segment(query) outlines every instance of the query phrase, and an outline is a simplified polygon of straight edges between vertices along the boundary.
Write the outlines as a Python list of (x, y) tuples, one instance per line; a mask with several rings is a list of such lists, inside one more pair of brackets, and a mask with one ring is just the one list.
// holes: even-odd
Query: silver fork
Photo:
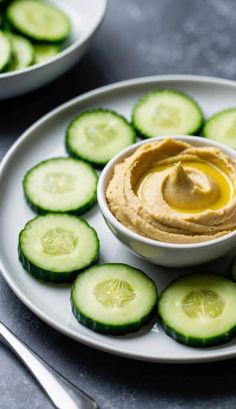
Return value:
[(29, 369), (54, 404), (56, 408), (61, 409), (98, 409), (97, 403), (91, 398), (67, 380), (51, 367), (47, 364), (34, 352), (28, 347), (5, 326), (0, 322), (0, 335), (10, 347)]

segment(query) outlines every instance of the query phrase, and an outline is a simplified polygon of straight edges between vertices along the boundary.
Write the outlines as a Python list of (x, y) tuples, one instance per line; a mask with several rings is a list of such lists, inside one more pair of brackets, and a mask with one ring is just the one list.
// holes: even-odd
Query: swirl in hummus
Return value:
[(215, 239), (228, 233), (236, 228), (236, 166), (232, 159), (216, 147), (198, 147), (182, 141), (167, 138), (161, 141), (153, 142), (142, 145), (129, 157), (115, 167), (113, 176), (106, 191), (106, 196), (111, 212), (121, 223), (136, 233), (155, 240), (173, 243), (195, 243)]

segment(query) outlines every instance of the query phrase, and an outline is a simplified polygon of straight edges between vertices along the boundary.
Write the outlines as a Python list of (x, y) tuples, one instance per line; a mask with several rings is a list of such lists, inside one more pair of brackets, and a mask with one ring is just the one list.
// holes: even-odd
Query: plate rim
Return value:
[[(177, 358), (171, 358), (165, 355), (158, 357), (144, 353), (137, 353), (126, 348), (121, 349), (117, 346), (113, 346), (102, 341), (92, 339), (87, 335), (78, 333), (76, 337), (73, 331), (68, 328), (66, 330), (63, 325), (59, 323), (42, 311), (32, 302), (28, 298), (18, 287), (5, 268), (0, 252), (0, 272), (7, 283), (18, 299), (37, 316), (53, 328), (65, 335), (92, 348), (123, 357), (150, 362), (175, 364), (182, 363), (196, 363), (216, 361), (231, 359), (236, 357), (236, 351), (208, 351), (212, 354), (200, 357), (196, 356)], [(217, 77), (212, 77), (203, 75), (173, 74), (168, 75), (155, 75), (143, 77), (139, 77), (113, 83), (100, 87), (82, 94), (56, 107), (40, 118), (24, 131), (21, 135), (11, 146), (4, 156), (0, 163), (0, 187), (2, 182), (5, 168), (22, 142), (30, 138), (31, 133), (54, 116), (78, 103), (83, 102), (84, 100), (118, 90), (131, 87), (135, 85), (146, 85), (154, 83), (160, 83), (165, 81), (174, 82), (201, 82), (232, 87), (236, 89), (236, 81)]]

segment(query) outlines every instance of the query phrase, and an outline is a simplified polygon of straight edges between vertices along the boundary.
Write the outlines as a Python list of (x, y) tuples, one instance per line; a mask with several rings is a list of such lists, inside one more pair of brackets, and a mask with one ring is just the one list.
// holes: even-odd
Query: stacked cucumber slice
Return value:
[(43, 63), (48, 60), (57, 55), (61, 50), (60, 46), (56, 44), (35, 44), (34, 47), (34, 63), (37, 64)]
[(61, 51), (61, 44), (69, 37), (71, 30), (71, 25), (67, 16), (58, 8), (47, 3), (42, 0), (15, 0), (4, 2), (1, 13), (2, 21), (0, 35), (0, 72), (13, 71), (25, 68), (34, 64), (42, 63), (53, 57)]
[(64, 41), (70, 35), (70, 22), (66, 15), (54, 6), (37, 0), (14, 0), (8, 7), (6, 11), (6, 16), (13, 28), (27, 37), (33, 40), (43, 42), (47, 42), (51, 43)]
[(11, 44), (12, 58), (11, 62), (7, 68), (7, 71), (13, 71), (25, 68), (29, 66), (33, 63), (34, 59), (34, 48), (31, 42), (27, 39), (21, 36), (14, 34), (9, 34), (9, 39)]

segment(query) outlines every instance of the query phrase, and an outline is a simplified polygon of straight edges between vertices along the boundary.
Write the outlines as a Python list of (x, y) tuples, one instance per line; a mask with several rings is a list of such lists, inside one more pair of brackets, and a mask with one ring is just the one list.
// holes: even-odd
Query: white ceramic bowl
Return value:
[(55, 79), (70, 68), (83, 56), (89, 45), (92, 38), (100, 24), (105, 14), (107, 4), (107, 0), (47, 0), (52, 4), (64, 11), (70, 19), (72, 27), (72, 33), (69, 40), (65, 43), (63, 51), (47, 62), (41, 64), (33, 65), (25, 69), (20, 70), (7, 73), (0, 73), (0, 99), (4, 99), (16, 96), (36, 89), (46, 84)]
[[(109, 208), (105, 196), (105, 192), (113, 173), (114, 166), (118, 163), (123, 161), (125, 157), (130, 155), (141, 145), (147, 143), (147, 139), (129, 147), (117, 154), (105, 167), (100, 177), (98, 187), (98, 201), (100, 209), (108, 226), (114, 235), (134, 253), (143, 258), (155, 264), (172, 267), (183, 267), (192, 266), (208, 262), (223, 255), (236, 247), (236, 230), (220, 238), (201, 243), (187, 244), (179, 244), (160, 242), (152, 239), (146, 238), (138, 234), (133, 232), (123, 225), (114, 217)], [(236, 151), (216, 142), (202, 137), (190, 136), (174, 136), (175, 139), (186, 141), (197, 146), (212, 146), (220, 148), (224, 152), (236, 161)], [(157, 137), (148, 141), (148, 143), (163, 139), (163, 137)]]

